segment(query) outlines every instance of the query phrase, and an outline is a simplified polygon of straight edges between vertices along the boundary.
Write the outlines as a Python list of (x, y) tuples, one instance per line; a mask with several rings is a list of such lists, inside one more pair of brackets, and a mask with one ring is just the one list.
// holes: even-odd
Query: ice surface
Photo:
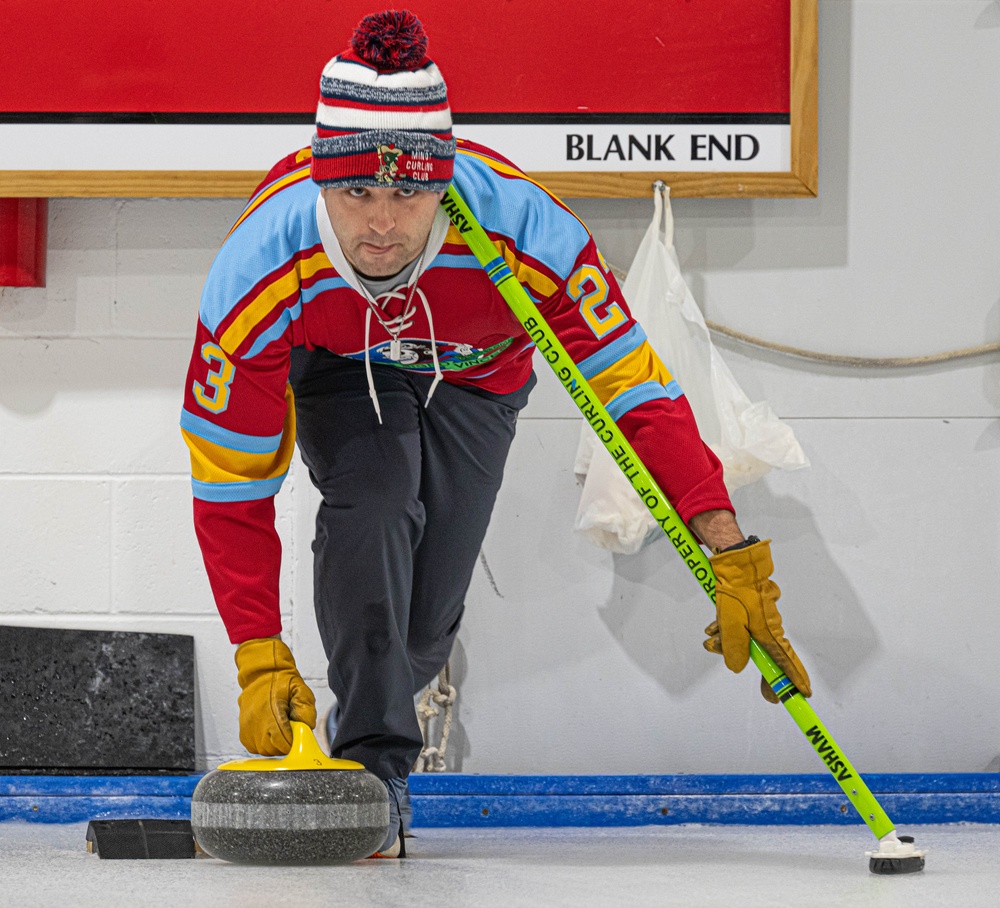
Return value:
[(443, 905), (455, 907), (666, 906), (792, 908), (805, 905), (898, 908), (997, 906), (1000, 902), (1000, 825), (917, 826), (898, 831), (916, 836), (916, 846), (928, 850), (926, 870), (897, 878), (870, 874), (865, 852), (877, 844), (865, 826), (712, 826), (510, 829), (421, 829), (407, 842), (408, 860), (362, 861), (345, 867), (246, 867), (207, 859), (108, 861), (86, 853), (86, 824), (32, 824), (13, 821), (0, 824), (0, 852), (3, 856), (1, 903), (12, 908), (154, 906), (232, 908), (328, 908), (332, 906)]

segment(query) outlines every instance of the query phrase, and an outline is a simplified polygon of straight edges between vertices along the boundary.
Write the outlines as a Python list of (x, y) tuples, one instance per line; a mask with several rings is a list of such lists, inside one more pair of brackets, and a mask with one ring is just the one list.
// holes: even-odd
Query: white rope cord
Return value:
[[(450, 662), (445, 664), (438, 676), (436, 691), (432, 685), (426, 689), (417, 706), (417, 714), (424, 744), (413, 770), (417, 772), (446, 772), (445, 757), (453, 716), (453, 708), (458, 691), (450, 682)], [(440, 724), (440, 743), (436, 746), (429, 742), (431, 720), (443, 712), (443, 717)]]
[(981, 345), (926, 355), (906, 357), (864, 357), (816, 352), (761, 339), (706, 319), (706, 326), (713, 332), (756, 347), (779, 352), (783, 354), (830, 364), (856, 367), (893, 368), (922, 366), (951, 361), (964, 358), (1000, 352), (1000, 342), (994, 342)]
[[(1000, 341), (933, 354), (905, 357), (866, 357), (824, 353), (778, 343), (753, 336), (707, 319), (705, 323), (709, 330), (742, 343), (790, 356), (829, 364), (859, 368), (898, 368), (923, 366), (1000, 352)], [(625, 280), (628, 271), (610, 264), (612, 271), (621, 283)]]

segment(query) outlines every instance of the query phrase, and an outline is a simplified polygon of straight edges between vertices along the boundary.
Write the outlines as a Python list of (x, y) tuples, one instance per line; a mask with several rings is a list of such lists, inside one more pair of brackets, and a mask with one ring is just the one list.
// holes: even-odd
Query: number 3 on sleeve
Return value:
[(199, 405), (215, 414), (223, 412), (229, 404), (230, 385), (235, 375), (235, 367), (227, 358), (224, 351), (217, 344), (207, 343), (201, 348), (201, 356), (209, 365), (207, 380), (210, 390), (195, 380), (192, 390), (193, 394)]

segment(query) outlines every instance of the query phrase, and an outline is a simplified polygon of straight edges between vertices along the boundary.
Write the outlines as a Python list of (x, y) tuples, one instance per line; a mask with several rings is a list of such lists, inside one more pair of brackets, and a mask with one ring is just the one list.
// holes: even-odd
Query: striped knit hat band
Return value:
[(452, 178), (455, 145), (445, 83), (436, 65), (426, 55), (427, 39), (420, 22), (409, 12), (392, 10), (365, 17), (354, 33), (351, 48), (329, 61), (321, 77), (316, 131), (312, 144), (311, 178), (323, 187), (392, 186), (438, 191), (446, 189)]

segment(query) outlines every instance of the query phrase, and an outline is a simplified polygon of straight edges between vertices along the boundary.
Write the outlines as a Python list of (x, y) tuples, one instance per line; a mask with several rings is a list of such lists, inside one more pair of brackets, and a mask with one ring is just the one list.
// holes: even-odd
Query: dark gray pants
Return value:
[(329, 684), (341, 711), (332, 755), (360, 761), (379, 778), (407, 777), (423, 745), (412, 698), (437, 675), (448, 659), (464, 612), (464, 601), (500, 484), (518, 413), (535, 382), (534, 376), (521, 390), (508, 395), (488, 394), (439, 383), (428, 408), (423, 407), (431, 379), (388, 366), (371, 366), (384, 422), (379, 426), (369, 392), (363, 364), (322, 350), (294, 349), (290, 379), (295, 393), (298, 445), (313, 482), (322, 495), (313, 543), (315, 604), (319, 632), (329, 660)]

